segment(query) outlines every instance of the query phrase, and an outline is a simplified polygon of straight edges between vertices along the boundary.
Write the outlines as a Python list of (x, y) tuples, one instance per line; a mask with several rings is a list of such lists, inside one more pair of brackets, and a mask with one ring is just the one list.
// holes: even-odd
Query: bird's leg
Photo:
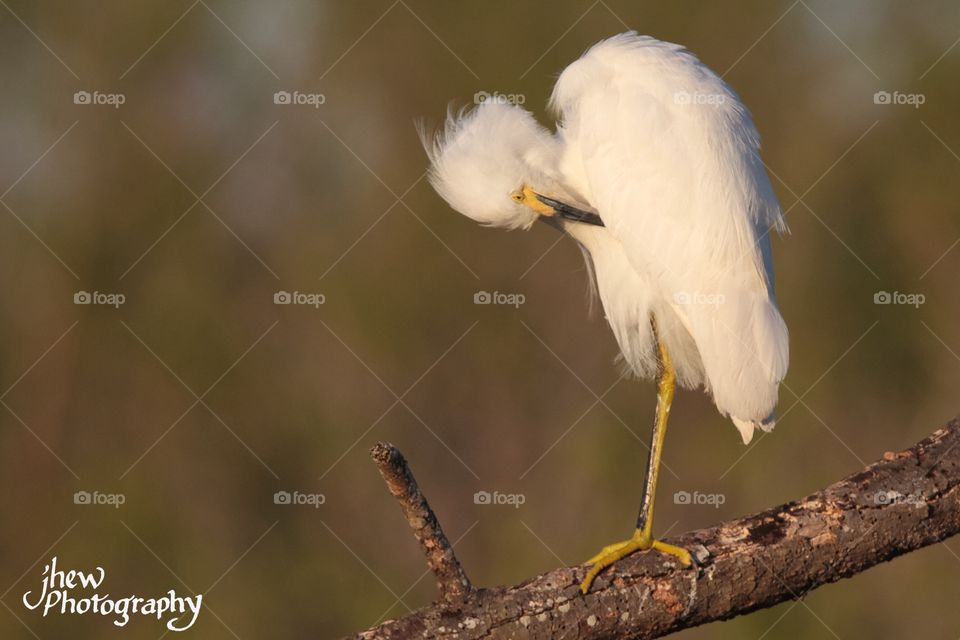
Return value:
[(655, 540), (652, 536), (652, 518), (654, 509), (655, 495), (669, 414), (674, 394), (676, 379), (675, 371), (664, 345), (657, 339), (659, 355), (659, 366), (657, 378), (658, 396), (656, 414), (646, 476), (645, 487), (635, 533), (629, 540), (606, 546), (596, 555), (586, 562), (592, 565), (580, 586), (582, 593), (586, 594), (599, 572), (626, 556), (638, 550), (654, 549), (674, 556), (685, 566), (691, 565), (691, 556), (687, 550)]

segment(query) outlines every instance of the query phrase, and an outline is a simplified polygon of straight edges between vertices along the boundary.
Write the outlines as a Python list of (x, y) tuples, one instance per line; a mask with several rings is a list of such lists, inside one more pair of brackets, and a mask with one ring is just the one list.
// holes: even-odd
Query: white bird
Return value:
[(658, 402), (643, 500), (632, 539), (606, 547), (589, 561), (593, 565), (581, 585), (584, 594), (600, 570), (635, 550), (654, 548), (677, 557), (687, 567), (692, 559), (686, 550), (652, 539), (653, 502), (664, 438), (675, 382), (686, 388), (704, 387), (722, 415), (730, 417), (746, 445), (757, 428), (768, 431), (774, 427), (778, 389), (788, 367), (788, 331), (776, 304), (769, 232), (786, 230), (781, 211), (761, 159), (759, 137), (749, 112), (734, 91), (684, 47), (628, 32), (599, 42), (561, 73), (549, 102), (558, 117), (556, 133), (548, 132), (522, 107), (488, 101), (469, 112), (449, 113), (444, 131), (432, 140), (421, 132), (431, 162), (430, 181), (438, 193), (457, 211), (488, 226), (527, 229), (540, 219), (562, 230), (580, 245), (625, 364), (637, 377), (658, 380)]

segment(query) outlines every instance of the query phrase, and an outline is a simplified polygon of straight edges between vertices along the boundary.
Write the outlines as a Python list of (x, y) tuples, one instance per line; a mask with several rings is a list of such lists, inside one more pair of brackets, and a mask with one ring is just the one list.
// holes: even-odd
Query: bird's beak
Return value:
[(558, 200), (539, 194), (534, 194), (537, 200), (551, 209), (554, 216), (567, 220), (598, 226), (605, 226), (599, 215), (577, 208)]

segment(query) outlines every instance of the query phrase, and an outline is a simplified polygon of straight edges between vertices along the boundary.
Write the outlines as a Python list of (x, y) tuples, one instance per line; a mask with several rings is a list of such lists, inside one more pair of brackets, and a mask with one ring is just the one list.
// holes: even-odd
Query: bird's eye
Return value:
[(518, 203), (522, 202), (524, 198), (524, 195), (520, 192), (519, 191), (511, 194), (511, 196), (512, 200)]

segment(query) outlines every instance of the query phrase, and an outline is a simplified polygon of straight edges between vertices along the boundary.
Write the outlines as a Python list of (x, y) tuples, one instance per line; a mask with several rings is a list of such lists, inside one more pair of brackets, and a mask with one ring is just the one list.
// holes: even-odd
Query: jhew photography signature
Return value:
[(113, 624), (119, 627), (125, 626), (133, 615), (150, 616), (162, 621), (167, 616), (166, 629), (177, 632), (189, 629), (196, 622), (202, 603), (202, 594), (191, 596), (177, 596), (173, 588), (163, 596), (147, 598), (133, 595), (114, 599), (110, 594), (102, 595), (97, 593), (104, 581), (106, 573), (102, 567), (98, 567), (92, 572), (73, 570), (63, 571), (57, 567), (57, 557), (53, 557), (44, 569), (40, 592), (32, 597), (33, 591), (24, 592), (22, 600), (25, 607), (34, 611), (42, 606), (43, 618), (52, 613), (67, 615), (89, 615), (114, 616)]

